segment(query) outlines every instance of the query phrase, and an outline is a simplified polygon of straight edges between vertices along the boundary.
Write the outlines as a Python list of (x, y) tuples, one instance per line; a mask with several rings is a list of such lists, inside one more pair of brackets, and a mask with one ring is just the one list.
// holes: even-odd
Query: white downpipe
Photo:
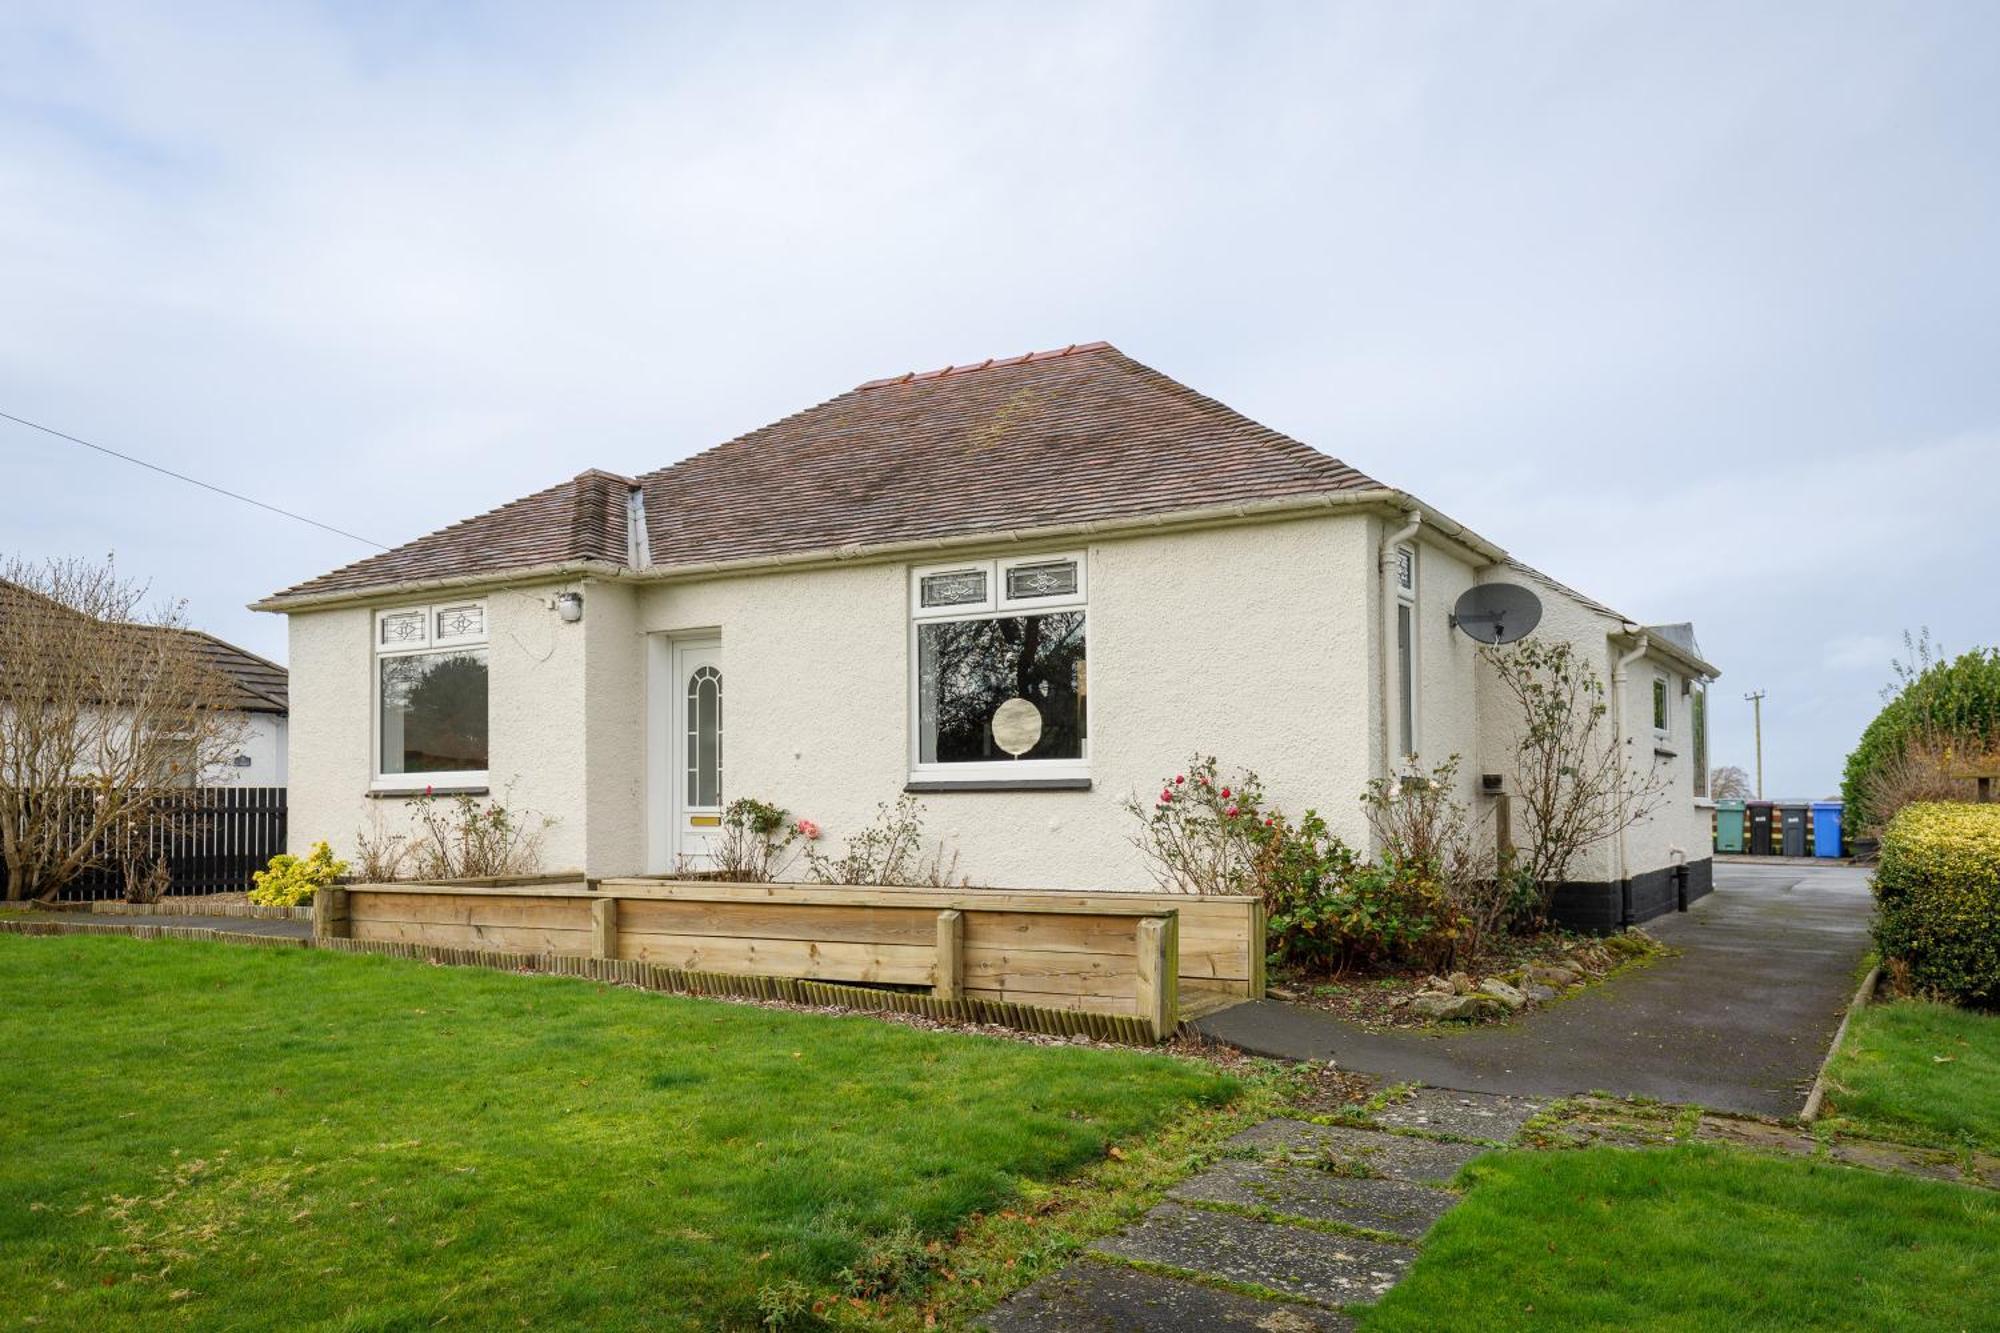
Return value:
[(1630, 664), (1644, 656), (1649, 646), (1649, 635), (1640, 634), (1633, 649), (1617, 659), (1612, 676), (1612, 713), (1614, 720), (1614, 741), (1617, 759), (1616, 794), (1618, 821), (1615, 882), (1619, 885), (1622, 898), (1629, 870), (1626, 818), (1627, 802), (1626, 784), (1628, 761), (1625, 751), (1625, 689)]
[(1397, 670), (1396, 636), (1399, 593), (1396, 581), (1396, 548), (1413, 537), (1423, 525), (1423, 515), (1419, 509), (1406, 510), (1407, 525), (1383, 539), (1379, 557), (1382, 644), (1380, 677), (1382, 710), (1382, 737), (1385, 778), (1395, 779), (1399, 757), (1396, 752), (1399, 705), (1396, 674)]

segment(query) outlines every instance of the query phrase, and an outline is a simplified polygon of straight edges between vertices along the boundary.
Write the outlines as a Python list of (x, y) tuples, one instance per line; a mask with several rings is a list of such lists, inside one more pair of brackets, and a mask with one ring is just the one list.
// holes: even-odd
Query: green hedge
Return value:
[(1907, 806), (1885, 828), (1875, 886), (1877, 909), (1874, 932), (1882, 956), (1907, 968), (1908, 980), (1919, 991), (1964, 1004), (2000, 1007), (2000, 805), (1930, 803)]
[(1928, 734), (1954, 739), (1970, 750), (2000, 743), (2000, 649), (1971, 650), (1952, 660), (1934, 662), (1907, 683), (1868, 726), (1846, 762), (1842, 786), (1845, 830), (1849, 839), (1869, 833), (1886, 813), (1870, 809), (1870, 781), (1883, 766), (1901, 755), (1910, 737)]

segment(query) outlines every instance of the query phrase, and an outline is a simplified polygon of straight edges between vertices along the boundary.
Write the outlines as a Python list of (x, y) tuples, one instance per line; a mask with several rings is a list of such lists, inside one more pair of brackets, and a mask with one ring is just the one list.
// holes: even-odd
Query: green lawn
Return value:
[(184, 942), (0, 936), (0, 1311), (53, 1327), (402, 1328), (592, 1327), (737, 1328), (756, 1324), (758, 1291), (792, 1279), (829, 1294), (840, 1271), (906, 1217), (931, 1234), (1103, 1156), (1112, 1140), (1147, 1132), (1191, 1105), (1227, 1102), (1239, 1086), (1202, 1066), (1135, 1052), (1051, 1048), (620, 990), (579, 981), (428, 967), (401, 960)]
[(1919, 1142), (2000, 1150), (2000, 1016), (1927, 1001), (1905, 1000), (1867, 1006), (1857, 1011), (1832, 1069), (1827, 1111), (1858, 1131)]
[(1703, 1330), (1791, 1329), (1948, 1330), (1996, 1327), (1995, 1292), (2000, 1292), (2000, 1194), (1924, 1180), (1703, 1147), (1642, 1151), (1614, 1149), (1503, 1154), (1482, 1159), (1468, 1169), (1476, 1182), (1464, 1202), (1436, 1224), (1409, 1276), (1360, 1321), (1365, 1332), (1534, 1329)]

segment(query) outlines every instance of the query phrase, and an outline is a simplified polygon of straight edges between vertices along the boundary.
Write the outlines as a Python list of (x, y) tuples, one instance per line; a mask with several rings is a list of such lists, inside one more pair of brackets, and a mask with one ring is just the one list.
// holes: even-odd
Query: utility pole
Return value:
[(1744, 695), (1745, 700), (1753, 704), (1756, 766), (1756, 797), (1761, 800), (1764, 794), (1761, 737), (1761, 703), (1766, 696), (1766, 691), (1761, 689)]

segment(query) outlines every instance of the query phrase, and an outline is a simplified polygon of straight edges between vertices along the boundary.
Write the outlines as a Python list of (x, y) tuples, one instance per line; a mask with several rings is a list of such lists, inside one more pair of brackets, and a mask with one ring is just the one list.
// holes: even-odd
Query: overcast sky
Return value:
[[(8, 5), (0, 11), (0, 407), (394, 544), (591, 467), (644, 472), (877, 376), (1098, 338), (1436, 505), (1531, 562), (1644, 621), (1690, 619), (1720, 667), (1713, 760), (1751, 765), (1749, 688), (1764, 687), (1767, 792), (1828, 794), (1908, 629), (1927, 625), (1952, 650), (2000, 640), (2000, 5), (1501, 5), (811, 5), (674, 12), (657, 5)], [(102, 554), (189, 603), (195, 623), (282, 661), (283, 623), (243, 604), (367, 550), (0, 421), (0, 552)]]

